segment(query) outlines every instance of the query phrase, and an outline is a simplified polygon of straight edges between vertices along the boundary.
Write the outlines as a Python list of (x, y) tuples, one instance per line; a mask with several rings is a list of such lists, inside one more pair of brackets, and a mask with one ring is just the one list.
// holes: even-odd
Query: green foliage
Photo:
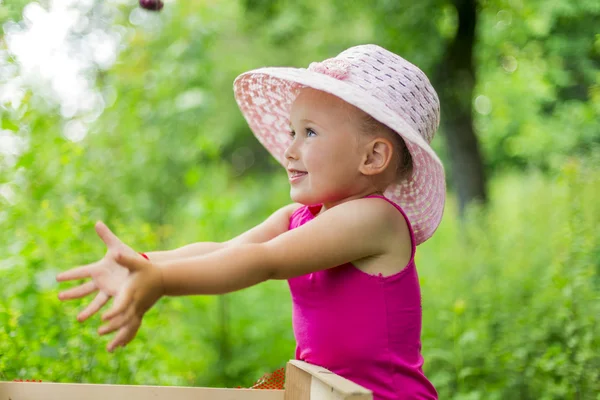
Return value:
[(588, 167), (587, 162), (598, 162), (597, 158), (590, 160), (571, 159), (556, 176), (545, 177), (537, 173), (513, 175), (494, 181), (492, 203), (487, 211), (473, 209), (465, 222), (446, 217), (437, 235), (422, 246), (419, 261), (423, 288), (424, 328), (423, 336), (426, 369), (440, 391), (440, 398), (489, 399), (519, 398), (524, 399), (589, 398), (600, 390), (600, 358), (597, 351), (600, 345), (600, 326), (597, 320), (600, 310), (598, 295), (600, 287), (600, 240), (597, 230), (600, 219), (600, 208), (596, 199), (600, 184), (597, 167)]
[(558, 169), (571, 154), (589, 154), (600, 142), (600, 131), (597, 126), (600, 115), (600, 54), (599, 37), (591, 27), (600, 25), (600, 8), (597, 1), (580, 0), (575, 2), (557, 1), (484, 1), (481, 13), (477, 57), (479, 78), (475, 96), (476, 124), (488, 164), (492, 170), (508, 166), (528, 167), (533, 166), (544, 169)]
[(22, 10), (25, 5), (30, 2), (28, 0), (11, 0), (10, 2), (8, 1), (0, 2), (0, 25), (1, 25), (8, 21), (14, 21), (20, 19)]
[[(45, 381), (246, 387), (263, 374), (281, 366), (294, 355), (289, 295), (285, 282), (270, 282), (228, 296), (163, 299), (146, 317), (137, 338), (125, 349), (109, 355), (104, 349), (109, 340), (97, 337), (98, 317), (79, 325), (74, 316), (90, 300), (59, 303), (54, 277), (60, 270), (98, 260), (105, 250), (92, 230), (95, 220), (104, 220), (124, 241), (140, 251), (178, 247), (194, 241), (224, 241), (258, 223), (289, 200), (286, 176), (250, 133), (231, 94), (232, 80), (241, 72), (266, 65), (306, 66), (358, 43), (376, 42), (399, 52), (431, 73), (456, 27), (453, 4), (439, 0), (419, 2), (378, 1), (373, 4), (357, 2), (227, 0), (218, 2), (169, 2), (159, 15), (136, 16), (137, 4), (97, 1), (87, 16), (104, 30), (117, 32), (124, 45), (113, 67), (88, 72), (105, 105), (97, 112), (64, 116), (59, 105), (30, 86), (19, 105), (0, 104), (0, 144), (8, 134), (24, 146), (15, 154), (0, 151), (0, 363), (0, 380), (37, 378)], [(600, 391), (599, 327), (600, 253), (598, 190), (600, 90), (598, 83), (599, 38), (590, 33), (600, 14), (596, 1), (480, 1), (477, 54), (476, 124), (487, 163), (494, 175), (488, 210), (473, 210), (463, 222), (457, 219), (452, 194), (439, 232), (419, 249), (418, 260), (424, 300), (423, 348), (426, 372), (445, 399), (518, 399), (591, 398)], [(17, 20), (25, 1), (0, 3), (0, 21)], [(0, 54), (0, 96), (14, 59), (5, 64)], [(65, 133), (74, 127), (86, 132), (81, 140), (73, 140)], [(444, 156), (439, 137), (433, 145)], [(108, 19), (93, 17), (97, 11)]]

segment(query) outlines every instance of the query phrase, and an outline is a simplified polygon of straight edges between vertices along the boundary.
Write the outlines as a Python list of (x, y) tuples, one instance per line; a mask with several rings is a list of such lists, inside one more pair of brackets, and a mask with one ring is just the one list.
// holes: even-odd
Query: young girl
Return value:
[(65, 272), (56, 277), (60, 281), (89, 278), (93, 280), (59, 294), (59, 299), (74, 299), (99, 291), (94, 301), (77, 317), (83, 321), (98, 311), (114, 295), (114, 305), (102, 317), (106, 324), (98, 329), (101, 335), (119, 331), (108, 347), (109, 352), (132, 341), (147, 310), (163, 296), (229, 293), (272, 279), (285, 279), (289, 283), (293, 304), (293, 328), (297, 343), (296, 358), (326, 368), (373, 391), (375, 399), (436, 399), (438, 394), (422, 372), (420, 290), (414, 259), (417, 245), (430, 238), (440, 222), (445, 198), (444, 168), (429, 145), (439, 123), (439, 100), (424, 72), (400, 57), (376, 45), (362, 45), (346, 50), (334, 58), (311, 64), (308, 69), (264, 68), (241, 74), (234, 83), (235, 98), (256, 137), (287, 170), (293, 203), (278, 210), (263, 223), (225, 243), (196, 243), (171, 251), (139, 254), (121, 242), (102, 222), (95, 228), (109, 249), (105, 257), (98, 262)]

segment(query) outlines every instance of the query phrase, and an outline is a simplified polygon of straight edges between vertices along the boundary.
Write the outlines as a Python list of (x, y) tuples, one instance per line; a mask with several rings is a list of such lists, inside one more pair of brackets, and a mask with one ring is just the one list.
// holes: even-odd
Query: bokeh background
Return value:
[(79, 325), (75, 315), (90, 299), (60, 304), (55, 276), (59, 271), (99, 259), (106, 250), (92, 228), (96, 219), (104, 220), (124, 241), (139, 251), (175, 248), (196, 241), (223, 241), (244, 231), (290, 200), (286, 174), (253, 138), (235, 103), (231, 83), (240, 72), (263, 66), (307, 66), (359, 43), (378, 43), (420, 66), (431, 78), (442, 99), (443, 122), (433, 144), (447, 168), (448, 198), (444, 219), (436, 235), (419, 248), (417, 261), (423, 291), (423, 350), (426, 372), (444, 399), (600, 399), (600, 201), (600, 3), (596, 0), (326, 0), (169, 0), (160, 14), (141, 10), (135, 0), (0, 0), (0, 376), (0, 380), (41, 379), (45, 381), (225, 387), (249, 386), (264, 373), (276, 370), (295, 354), (287, 282), (273, 281), (230, 295), (163, 299), (148, 313), (136, 340), (113, 355), (104, 351), (108, 338), (97, 337), (98, 317)]

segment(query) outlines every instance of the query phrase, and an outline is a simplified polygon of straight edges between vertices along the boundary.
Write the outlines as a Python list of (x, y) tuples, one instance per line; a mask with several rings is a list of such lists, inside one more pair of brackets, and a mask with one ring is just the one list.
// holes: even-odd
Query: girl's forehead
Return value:
[(303, 88), (297, 95), (293, 105), (309, 103), (317, 103), (331, 107), (338, 107), (348, 104), (336, 96), (329, 93), (323, 91), (310, 88)]
[(304, 88), (299, 93), (292, 105), (290, 119), (303, 118), (304, 115), (309, 114), (316, 118), (318, 116), (334, 118), (342, 118), (346, 119), (360, 117), (364, 116), (364, 112), (344, 101), (336, 96), (319, 90), (308, 88)]

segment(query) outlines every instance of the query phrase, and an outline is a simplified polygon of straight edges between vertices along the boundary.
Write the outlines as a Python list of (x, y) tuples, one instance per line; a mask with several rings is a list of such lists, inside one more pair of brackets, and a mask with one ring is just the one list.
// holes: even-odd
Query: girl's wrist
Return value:
[[(160, 280), (159, 285), (160, 283), (160, 289), (159, 287), (161, 297), (166, 295), (165, 279), (164, 274), (164, 270), (163, 272), (164, 267), (161, 263), (155, 262), (153, 262), (154, 268), (155, 266), (158, 271)], [(152, 262), (146, 253), (140, 252), (138, 253), (148, 261)]]

